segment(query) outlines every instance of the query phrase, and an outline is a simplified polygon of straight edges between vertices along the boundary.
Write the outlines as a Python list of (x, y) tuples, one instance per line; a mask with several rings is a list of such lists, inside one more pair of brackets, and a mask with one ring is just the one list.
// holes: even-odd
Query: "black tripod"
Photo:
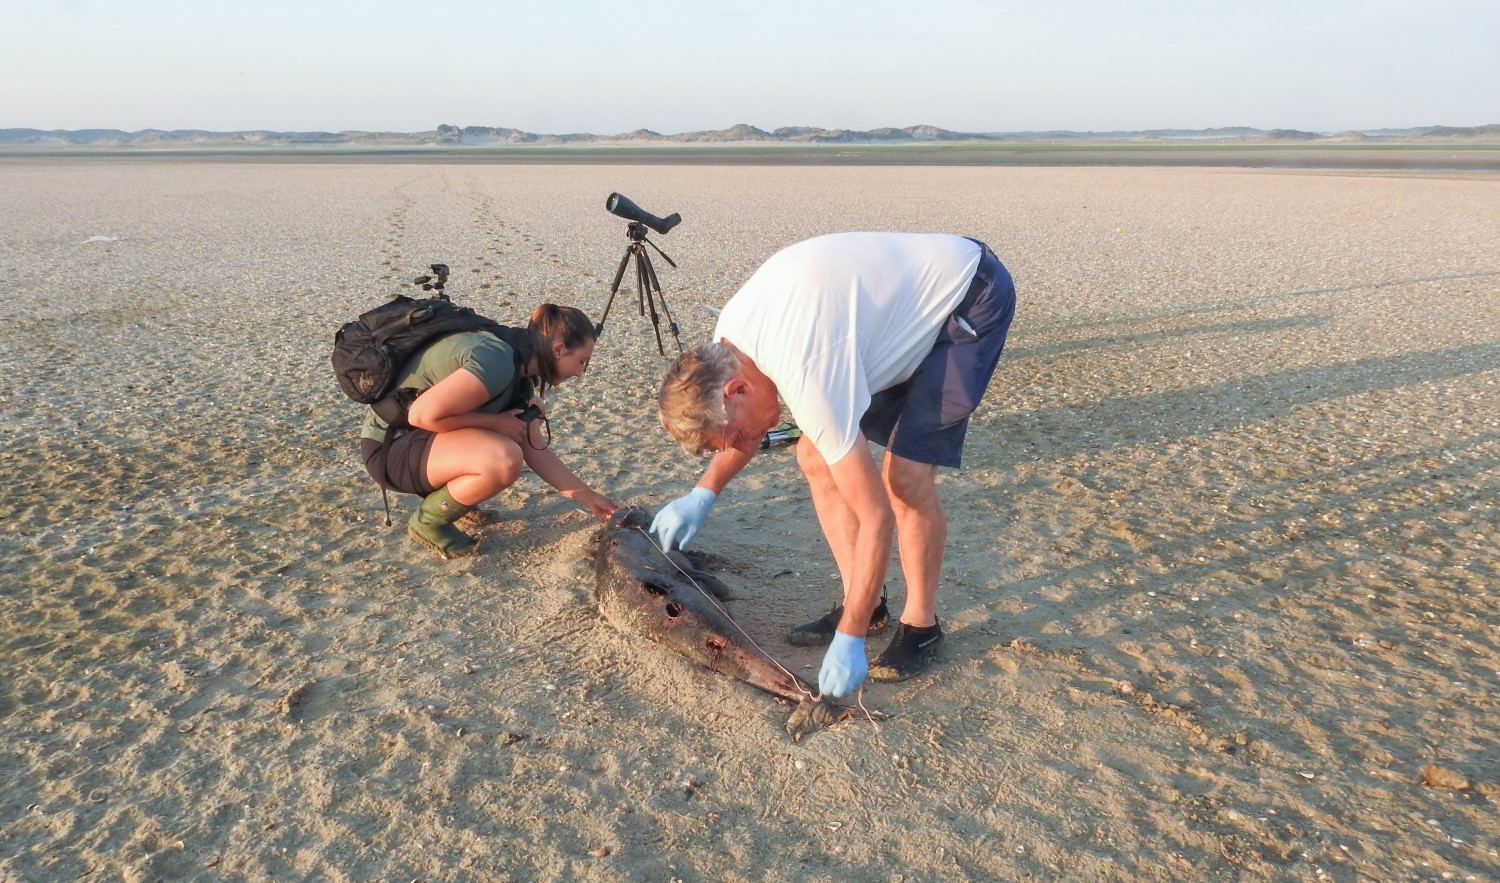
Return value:
[(647, 227), (639, 221), (631, 221), (626, 229), (629, 243), (617, 269), (610, 291), (610, 296), (602, 317), (595, 327), (596, 338), (601, 335), (615, 296), (619, 289), (627, 266), (634, 257), (636, 285), (640, 315), (645, 316), (649, 310), (660, 354), (666, 356), (660, 329), (660, 320), (657, 308), (658, 301), (680, 354), (683, 350), (680, 338), (678, 325), (672, 317), (656, 276), (650, 255), (644, 246), (649, 245), (675, 269), (675, 262), (647, 238)]

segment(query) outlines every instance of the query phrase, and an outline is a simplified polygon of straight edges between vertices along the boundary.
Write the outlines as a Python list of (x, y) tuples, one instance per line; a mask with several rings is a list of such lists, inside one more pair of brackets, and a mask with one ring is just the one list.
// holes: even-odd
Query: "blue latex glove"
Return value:
[(819, 677), (819, 689), (824, 696), (841, 697), (849, 695), (866, 679), (868, 669), (865, 653), (865, 638), (852, 636), (837, 630), (822, 662)]
[(705, 488), (695, 486), (693, 490), (662, 508), (653, 519), (649, 531), (657, 536), (666, 551), (684, 547), (702, 526), (708, 511), (717, 498), (715, 493)]

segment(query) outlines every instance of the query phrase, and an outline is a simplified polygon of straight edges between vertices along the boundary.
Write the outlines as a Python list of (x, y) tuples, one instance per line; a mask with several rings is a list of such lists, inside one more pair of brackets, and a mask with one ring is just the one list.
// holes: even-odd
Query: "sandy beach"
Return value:
[[(0, 881), (401, 881), (1500, 880), (1500, 177), (1493, 173), (1334, 172), (1292, 169), (1000, 168), (123, 162), (98, 159), (0, 162), (0, 495)], [(828, 231), (874, 229), (956, 232), (988, 241), (1018, 281), (1019, 311), (1001, 367), (970, 430), (964, 469), (939, 476), (951, 527), (938, 610), (949, 633), (940, 665), (913, 681), (869, 686), (863, 700), (889, 720), (845, 723), (794, 743), (783, 731), (787, 705), (608, 626), (592, 601), (595, 519), (530, 475), (490, 504), (502, 518), (478, 530), (480, 557), (445, 563), (405, 537), (414, 497), (393, 498), (393, 526), (355, 454), (359, 408), (341, 396), (327, 363), (334, 329), (445, 261), (454, 299), (516, 324), (544, 299), (601, 314), (625, 243), (625, 222), (603, 209), (611, 190), (683, 223), (657, 243), (656, 272), (685, 344), (708, 337), (716, 308), (779, 247)], [(719, 501), (692, 547), (721, 558), (735, 616), (777, 659), (814, 680), (822, 651), (789, 646), (782, 633), (835, 603), (839, 584), (790, 449), (761, 454)], [(555, 447), (576, 471), (618, 500), (656, 507), (688, 489), (700, 471), (658, 428), (653, 397), (663, 361), (632, 289), (620, 292), (588, 374), (551, 394)]]

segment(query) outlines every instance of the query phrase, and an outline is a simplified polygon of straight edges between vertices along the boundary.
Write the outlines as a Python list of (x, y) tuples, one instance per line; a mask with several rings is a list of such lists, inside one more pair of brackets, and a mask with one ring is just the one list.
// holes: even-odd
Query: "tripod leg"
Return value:
[(628, 247), (617, 268), (610, 290), (610, 296), (602, 315), (595, 327), (595, 337), (601, 335), (615, 296), (620, 286), (625, 269), (631, 255), (631, 251)]
[(642, 250), (638, 257), (637, 287), (643, 310), (649, 308), (650, 316), (658, 345), (659, 353), (664, 356), (665, 351), (660, 331), (660, 322), (655, 304), (651, 297), (650, 282), (654, 275), (651, 265), (649, 255)]
[[(656, 299), (660, 302), (662, 310), (668, 321), (668, 326), (677, 344), (680, 355), (683, 351), (680, 339), (678, 326), (671, 314), (654, 271), (654, 266), (649, 263), (649, 256), (646, 263), (649, 291), (654, 292)], [(660, 336), (658, 331), (658, 339), (660, 344)], [(653, 316), (655, 308), (653, 305)]]
[(611, 292), (612, 296), (620, 286), (624, 272), (630, 260), (633, 250), (632, 246), (628, 246), (618, 265), (611, 287)]
[(635, 268), (636, 286), (638, 301), (638, 315), (646, 317), (646, 300), (644, 294), (645, 263), (646, 257), (637, 245), (635, 254), (636, 260)]
[(669, 329), (676, 343), (680, 354), (683, 352), (679, 331), (679, 327), (671, 313), (665, 298), (659, 286), (653, 288), (656, 298), (660, 303), (662, 311), (666, 317)]

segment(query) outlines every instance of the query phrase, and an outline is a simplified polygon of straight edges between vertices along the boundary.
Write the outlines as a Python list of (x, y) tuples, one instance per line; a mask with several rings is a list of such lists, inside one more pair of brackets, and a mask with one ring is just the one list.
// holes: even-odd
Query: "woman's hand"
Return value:
[(524, 409), (513, 409), (500, 415), (503, 419), (498, 422), (498, 433), (524, 447), (537, 447), (529, 444), (529, 438), (532, 422), (523, 421), (519, 416)]
[(611, 516), (620, 508), (620, 504), (612, 499), (589, 488), (584, 488), (567, 492), (570, 499), (587, 509), (600, 519), (607, 519)]

